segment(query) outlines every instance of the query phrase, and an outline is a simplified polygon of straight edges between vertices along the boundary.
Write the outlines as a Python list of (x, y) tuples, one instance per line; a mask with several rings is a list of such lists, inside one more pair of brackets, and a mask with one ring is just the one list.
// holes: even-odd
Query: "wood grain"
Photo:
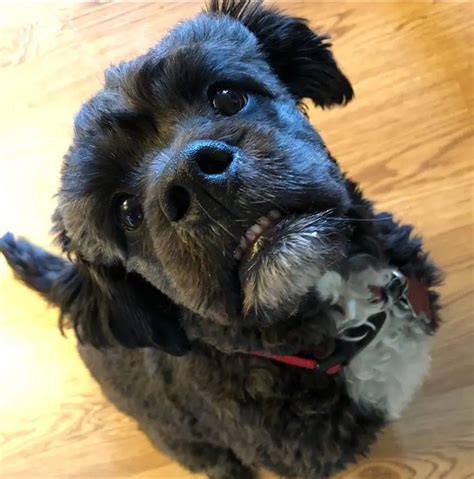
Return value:
[[(326, 111), (311, 110), (311, 118), (342, 165), (358, 181), (381, 209), (391, 209), (403, 220), (416, 224), (433, 254), (447, 275), (442, 292), (444, 325), (435, 339), (432, 373), (404, 416), (381, 435), (371, 455), (340, 475), (338, 479), (458, 479), (474, 477), (473, 446), (474, 413), (473, 314), (474, 307), (473, 214), (474, 4), (451, 2), (413, 2), (331, 3), (307, 1), (281, 3), (289, 12), (310, 18), (312, 25), (333, 33), (335, 54), (356, 88), (356, 100), (345, 108)], [(101, 85), (103, 69), (111, 63), (137, 55), (153, 44), (170, 26), (200, 9), (200, 2), (50, 3), (0, 4), (0, 192), (0, 232), (11, 230), (46, 246), (61, 160), (71, 138), (72, 118), (82, 102)], [(181, 479), (194, 477), (153, 449), (134, 423), (107, 403), (77, 357), (72, 337), (65, 341), (56, 330), (57, 311), (47, 307), (39, 297), (14, 281), (4, 261), (0, 260), (0, 478), (88, 478)]]

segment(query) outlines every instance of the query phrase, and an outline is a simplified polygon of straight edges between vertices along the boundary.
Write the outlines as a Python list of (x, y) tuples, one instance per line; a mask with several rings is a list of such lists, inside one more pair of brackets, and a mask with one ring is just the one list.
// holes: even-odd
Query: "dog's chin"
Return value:
[(284, 216), (251, 242), (242, 254), (239, 265), (239, 274), (243, 299), (243, 315), (267, 323), (283, 320), (292, 316), (305, 296), (313, 289), (321, 275), (329, 269), (335, 268), (344, 255), (344, 229), (337, 220), (324, 213), (315, 213)]

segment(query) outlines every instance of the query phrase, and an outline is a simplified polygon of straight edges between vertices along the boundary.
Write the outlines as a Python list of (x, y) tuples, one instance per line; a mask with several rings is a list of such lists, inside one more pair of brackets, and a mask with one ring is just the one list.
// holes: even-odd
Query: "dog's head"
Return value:
[(290, 315), (312, 281), (344, 252), (344, 232), (331, 217), (343, 214), (348, 207), (348, 195), (342, 175), (300, 107), (302, 98), (310, 98), (317, 106), (326, 107), (349, 102), (354, 92), (335, 62), (326, 37), (315, 34), (304, 21), (266, 8), (256, 1), (212, 1), (208, 11), (176, 27), (157, 46), (139, 58), (108, 69), (103, 89), (85, 104), (75, 120), (75, 140), (65, 160), (54, 225), (65, 250), (77, 257), (77, 267), (60, 294), (69, 295), (68, 304), (79, 303), (73, 318), (84, 338), (99, 345), (104, 341), (103, 328), (109, 328), (122, 343), (131, 346), (156, 345), (176, 354), (188, 347), (177, 317), (181, 308), (221, 324), (249, 321), (272, 322)]

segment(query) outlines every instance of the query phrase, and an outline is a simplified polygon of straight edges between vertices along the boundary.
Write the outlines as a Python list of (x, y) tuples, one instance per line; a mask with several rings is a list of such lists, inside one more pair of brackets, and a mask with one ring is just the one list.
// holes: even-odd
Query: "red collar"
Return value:
[[(380, 313), (372, 317), (371, 322), (376, 329), (369, 328), (363, 325), (353, 329), (354, 337), (364, 336), (363, 341), (351, 342), (336, 339), (329, 351), (327, 343), (323, 343), (317, 347), (318, 351), (314, 354), (288, 355), (275, 355), (262, 352), (252, 352), (252, 356), (267, 358), (277, 362), (306, 369), (322, 371), (329, 375), (336, 374), (346, 365), (377, 336), (385, 322), (386, 318), (386, 313)], [(409, 309), (414, 317), (424, 316), (429, 322), (433, 321), (433, 314), (430, 303), (428, 286), (414, 277), (406, 278), (397, 272), (389, 284), (383, 288), (378, 287), (373, 289), (374, 296), (386, 299), (390, 296), (403, 307)]]
[[(295, 355), (267, 355), (263, 353), (255, 352), (250, 353), (255, 356), (268, 358), (269, 359), (289, 365), (307, 369), (316, 370), (320, 370), (321, 368), (318, 360)], [(342, 364), (339, 362), (323, 370), (329, 375), (336, 374), (342, 368)]]

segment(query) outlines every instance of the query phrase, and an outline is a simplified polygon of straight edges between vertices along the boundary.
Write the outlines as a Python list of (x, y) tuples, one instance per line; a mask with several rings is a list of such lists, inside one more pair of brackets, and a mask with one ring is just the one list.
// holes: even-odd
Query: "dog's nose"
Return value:
[(234, 154), (230, 146), (222, 142), (198, 142), (198, 144), (193, 143), (192, 147), (188, 153), (190, 156), (190, 160), (196, 164), (201, 173), (208, 177), (212, 181), (214, 175), (220, 175), (225, 173), (233, 162)]
[(227, 182), (232, 174), (232, 168), (236, 153), (235, 148), (223, 142), (210, 140), (200, 140), (188, 144), (177, 156), (165, 173), (164, 186), (161, 193), (161, 206), (166, 217), (172, 222), (177, 222), (183, 220), (191, 209), (200, 190), (208, 191), (218, 189)]

